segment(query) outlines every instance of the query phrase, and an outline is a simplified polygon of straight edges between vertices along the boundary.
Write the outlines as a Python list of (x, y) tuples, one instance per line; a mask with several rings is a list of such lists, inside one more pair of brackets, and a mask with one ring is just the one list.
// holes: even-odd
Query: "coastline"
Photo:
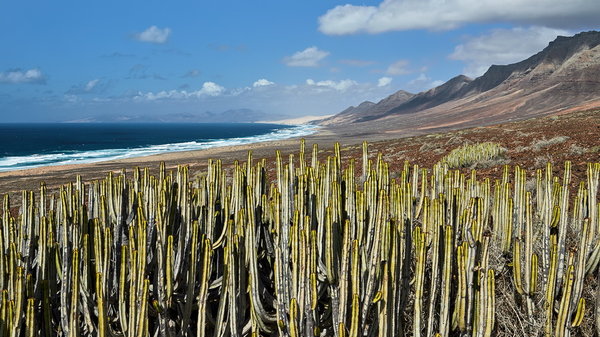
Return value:
[[(43, 166), (0, 172), (0, 194), (13, 193), (23, 190), (38, 190), (42, 181), (51, 189), (75, 180), (77, 175), (81, 175), (84, 181), (104, 178), (109, 171), (118, 172), (124, 169), (129, 173), (136, 167), (147, 167), (152, 171), (158, 170), (160, 163), (164, 161), (167, 168), (175, 168), (179, 165), (188, 165), (192, 168), (198, 169), (206, 166), (209, 159), (221, 159), (224, 165), (231, 165), (236, 160), (242, 161), (246, 159), (248, 151), (252, 150), (254, 159), (274, 157), (277, 149), (284, 155), (298, 152), (301, 138), (306, 140), (307, 152), (311, 149), (313, 143), (318, 143), (320, 147), (331, 146), (341, 139), (327, 127), (319, 127), (314, 133), (307, 135), (294, 136), (289, 138), (263, 141), (234, 145), (217, 146), (199, 150), (171, 152), (88, 163)], [(347, 141), (350, 137), (343, 137)]]
[[(501, 164), (518, 165), (535, 169), (545, 169), (547, 161), (553, 163), (560, 174), (566, 160), (572, 161), (572, 175), (581, 179), (585, 176), (587, 162), (598, 162), (600, 146), (594, 136), (600, 127), (599, 110), (592, 109), (499, 124), (451, 130), (443, 128), (428, 130), (375, 130), (357, 126), (322, 126), (313, 135), (239, 145), (223, 146), (200, 150), (168, 153), (92, 163), (41, 167), (19, 170), (0, 172), (0, 195), (8, 194), (16, 200), (20, 199), (20, 191), (25, 190), (39, 191), (40, 183), (44, 181), (51, 191), (74, 180), (80, 174), (84, 182), (105, 178), (108, 172), (121, 172), (124, 168), (129, 176), (135, 167), (148, 167), (152, 175), (157, 173), (162, 161), (169, 170), (181, 165), (189, 165), (192, 176), (202, 173), (209, 159), (220, 159), (225, 168), (237, 161), (244, 162), (250, 149), (253, 153), (253, 160), (267, 159), (269, 169), (273, 169), (276, 150), (280, 151), (285, 163), (291, 153), (297, 157), (300, 147), (300, 139), (304, 137), (308, 162), (310, 161), (313, 143), (319, 145), (319, 161), (333, 154), (334, 143), (340, 143), (342, 157), (345, 163), (351, 158), (355, 160), (355, 166), (359, 171), (363, 140), (369, 142), (369, 158), (375, 160), (379, 152), (391, 165), (390, 170), (401, 168), (405, 161), (429, 169), (445, 155), (458, 146), (466, 143), (495, 142), (507, 149), (506, 160)], [(477, 169), (478, 176), (496, 179), (503, 168), (497, 165)], [(561, 141), (542, 146), (543, 140), (557, 139)], [(470, 169), (464, 167), (463, 172), (468, 173)]]
[[(181, 125), (168, 123), (162, 124), (119, 124), (89, 123), (71, 130), (74, 136), (67, 136), (71, 133), (62, 130), (62, 124), (50, 124), (31, 127), (19, 124), (15, 127), (6, 127), (6, 132), (2, 134), (3, 145), (15, 142), (9, 149), (3, 150), (0, 160), (0, 172), (19, 170), (48, 166), (94, 163), (169, 153), (201, 150), (224, 146), (241, 145), (267, 141), (274, 141), (308, 136), (316, 132), (319, 126), (310, 124), (290, 124), (290, 125), (258, 123), (206, 124), (196, 123)], [(56, 138), (53, 132), (61, 129), (62, 135)], [(23, 139), (31, 131), (32, 139)]]

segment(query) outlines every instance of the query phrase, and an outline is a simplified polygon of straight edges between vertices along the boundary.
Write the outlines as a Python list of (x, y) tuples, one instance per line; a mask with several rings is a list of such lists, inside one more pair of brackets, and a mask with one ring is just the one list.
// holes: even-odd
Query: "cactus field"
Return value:
[(38, 191), (24, 191), (17, 206), (5, 195), (0, 223), (0, 336), (457, 336), (589, 336), (600, 331), (598, 268), (600, 260), (600, 209), (598, 205), (599, 162), (587, 164), (587, 179), (571, 182), (571, 162), (564, 162), (564, 175), (554, 177), (552, 164), (536, 171), (534, 184), (526, 184), (526, 168), (505, 166), (496, 179), (478, 179), (476, 171), (464, 174), (440, 163), (428, 169), (407, 163), (393, 168), (379, 154), (376, 160), (369, 160), (367, 143), (363, 143), (363, 157), (342, 161), (338, 144), (330, 156), (319, 158), (318, 146), (305, 150), (303, 141), (298, 154), (283, 158), (278, 152), (271, 180), (265, 159), (253, 160), (252, 153), (226, 170), (218, 159), (210, 161), (206, 170), (193, 176), (185, 165), (169, 171), (163, 165), (155, 176), (145, 169), (106, 175), (105, 179), (85, 182), (80, 178), (51, 192), (42, 182)]

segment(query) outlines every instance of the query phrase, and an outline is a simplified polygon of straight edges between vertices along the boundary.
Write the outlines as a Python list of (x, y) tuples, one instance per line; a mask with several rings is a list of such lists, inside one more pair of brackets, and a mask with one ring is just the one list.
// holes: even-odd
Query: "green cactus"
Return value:
[[(600, 263), (598, 187), (600, 164), (588, 164), (586, 178), (571, 201), (571, 163), (566, 163), (562, 180), (552, 175), (552, 165), (536, 172), (535, 191), (526, 190), (527, 170), (505, 166), (497, 180), (478, 179), (477, 172), (450, 171), (444, 162), (430, 169), (404, 163), (398, 169), (385, 162), (381, 153), (369, 161), (368, 144), (363, 142), (362, 172), (357, 171), (353, 160), (346, 161), (343, 147), (335, 144), (332, 157), (318, 159), (318, 146), (314, 144), (309, 166), (302, 140), (299, 156), (276, 154), (273, 183), (269, 179), (269, 162), (255, 159), (250, 151), (245, 161), (226, 166), (214, 159), (195, 179), (187, 166), (170, 169), (162, 163), (154, 177), (147, 168), (108, 174), (99, 181), (85, 182), (77, 176), (73, 183), (54, 189), (42, 183), (38, 194), (26, 191), (15, 197), (20, 202), (17, 217), (9, 195), (4, 196), (0, 219), (0, 336), (55, 336), (254, 336), (269, 335), (292, 336), (390, 336), (412, 331), (411, 335), (456, 335), (490, 336), (506, 328), (496, 321), (499, 302), (510, 301), (511, 319), (522, 319), (533, 335), (543, 324), (545, 336), (566, 335), (598, 323), (590, 323), (588, 292), (597, 286), (587, 280)], [(512, 266), (512, 275), (499, 268), (498, 260)], [(389, 172), (398, 172), (397, 179), (391, 179)], [(520, 294), (511, 297), (500, 291)], [(535, 307), (543, 299), (544, 307)], [(545, 323), (532, 324), (538, 318)]]

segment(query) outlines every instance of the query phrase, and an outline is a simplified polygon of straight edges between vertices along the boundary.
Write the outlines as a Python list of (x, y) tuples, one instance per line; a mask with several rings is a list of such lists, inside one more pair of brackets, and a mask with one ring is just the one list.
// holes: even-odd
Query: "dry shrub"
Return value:
[(564, 142), (571, 138), (567, 136), (558, 136), (550, 139), (545, 139), (539, 140), (532, 144), (531, 147), (534, 151), (539, 151), (543, 148), (557, 144), (563, 143)]

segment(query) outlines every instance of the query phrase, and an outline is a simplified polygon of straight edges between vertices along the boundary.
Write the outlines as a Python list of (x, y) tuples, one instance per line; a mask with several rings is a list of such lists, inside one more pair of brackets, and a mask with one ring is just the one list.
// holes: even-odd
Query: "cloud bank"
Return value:
[(361, 33), (369, 33), (373, 34), (387, 32), (419, 29), (436, 30), (449, 30), (470, 23), (485, 23), (498, 22), (545, 26), (555, 28), (565, 28), (584, 27), (588, 25), (597, 25), (597, 19), (600, 15), (600, 6), (597, 0), (507, 0), (503, 1), (491, 0), (384, 0), (377, 6), (360, 6), (348, 4), (334, 7), (319, 18), (319, 31), (329, 35), (341, 35)]
[(137, 92), (131, 96), (118, 98), (112, 104), (119, 105), (121, 110), (135, 102), (138, 112), (143, 106), (144, 111), (156, 111), (156, 113), (172, 112), (224, 111), (230, 109), (248, 109), (264, 112), (267, 117), (278, 119), (291, 118), (308, 115), (325, 115), (339, 112), (351, 105), (357, 105), (366, 100), (377, 101), (389, 95), (392, 89), (387, 78), (372, 82), (359, 82), (349, 79), (324, 79), (320, 80), (308, 79), (301, 83), (288, 85), (276, 83), (263, 78), (246, 86), (235, 88), (225, 88), (213, 82), (206, 82), (197, 90), (191, 89), (183, 90), (179, 89), (148, 92)]

